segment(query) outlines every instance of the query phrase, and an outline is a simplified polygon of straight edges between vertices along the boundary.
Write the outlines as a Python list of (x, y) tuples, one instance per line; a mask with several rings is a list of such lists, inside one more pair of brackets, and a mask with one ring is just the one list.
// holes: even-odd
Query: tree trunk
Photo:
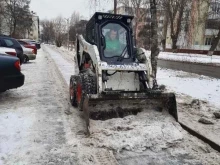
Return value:
[[(166, 15), (164, 19), (163, 30), (163, 37), (161, 42), (162, 44), (163, 51), (167, 50), (166, 49), (166, 40), (167, 36), (168, 22), (168, 16)], [(163, 13), (166, 14), (166, 13), (167, 12)]]
[(209, 52), (208, 50), (208, 55), (212, 56), (214, 53), (214, 52), (218, 45), (220, 38), (220, 27), (219, 30), (217, 37), (214, 38), (211, 46)]
[(14, 21), (13, 24), (13, 28), (12, 37), (15, 37), (16, 33), (16, 21)]
[(159, 52), (158, 43), (158, 36), (157, 31), (158, 27), (157, 20), (157, 15), (156, 4), (156, 0), (150, 0), (151, 16), (151, 37), (152, 41), (151, 52), (151, 58), (152, 70), (152, 74), (154, 82), (153, 84), (153, 88), (157, 87), (156, 75), (157, 73), (157, 61)]
[(114, 14), (117, 14), (117, 0), (114, 0)]
[(172, 50), (175, 52), (177, 49), (177, 37), (175, 36), (170, 37), (172, 38)]

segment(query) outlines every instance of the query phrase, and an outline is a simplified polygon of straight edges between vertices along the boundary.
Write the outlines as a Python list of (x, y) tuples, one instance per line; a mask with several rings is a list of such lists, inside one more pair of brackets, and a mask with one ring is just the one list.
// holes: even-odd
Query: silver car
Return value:
[(35, 55), (34, 50), (30, 48), (26, 48), (22, 45), (21, 45), (23, 50), (24, 58), (24, 63), (28, 62), (30, 60), (35, 60), (36, 58), (36, 53)]

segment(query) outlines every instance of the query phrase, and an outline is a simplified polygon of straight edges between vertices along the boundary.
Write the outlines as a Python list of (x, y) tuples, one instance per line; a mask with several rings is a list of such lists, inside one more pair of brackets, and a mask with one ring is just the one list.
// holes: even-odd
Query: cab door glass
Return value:
[(123, 56), (125, 58), (129, 58), (128, 50), (127, 47), (128, 43), (127, 38), (127, 31), (124, 27), (119, 24), (115, 23), (109, 23), (102, 27), (102, 36), (104, 36), (105, 45), (103, 49), (104, 49), (104, 57), (108, 58), (117, 57)]

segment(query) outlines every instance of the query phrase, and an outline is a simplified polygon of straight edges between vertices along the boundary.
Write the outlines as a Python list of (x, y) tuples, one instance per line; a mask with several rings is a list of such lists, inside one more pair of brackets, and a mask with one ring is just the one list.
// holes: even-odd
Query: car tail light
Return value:
[(21, 71), (20, 62), (20, 60), (17, 60), (14, 64), (14, 65), (18, 71)]
[(32, 53), (35, 54), (36, 54), (34, 49), (32, 49)]
[(5, 52), (5, 53), (13, 56), (17, 56), (17, 53), (15, 52)]

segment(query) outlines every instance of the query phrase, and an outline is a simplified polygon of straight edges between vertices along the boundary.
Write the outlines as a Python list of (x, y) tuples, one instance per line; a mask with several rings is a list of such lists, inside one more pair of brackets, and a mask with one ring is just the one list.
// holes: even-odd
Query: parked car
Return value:
[(12, 48), (0, 47), (0, 54), (5, 54), (9, 55), (14, 56), (16, 57), (17, 55), (16, 50)]
[(36, 58), (36, 54), (35, 54), (33, 49), (29, 48), (26, 48), (22, 45), (21, 45), (23, 49), (24, 57), (24, 63), (28, 62), (30, 60), (35, 60)]
[(33, 49), (35, 54), (37, 54), (37, 49), (35, 45), (35, 44), (30, 43), (19, 39), (20, 40), (17, 40), (20, 44), (27, 48), (29, 48)]
[(9, 89), (17, 88), (22, 86), (24, 83), (25, 76), (21, 73), (20, 62), (20, 61), (17, 57), (9, 56), (4, 54), (0, 54), (0, 92), (3, 92)]
[(32, 43), (36, 45), (37, 49), (40, 49), (41, 47), (41, 46), (40, 42), (32, 40), (29, 42)]
[(28, 39), (20, 39), (23, 41), (27, 42), (31, 44), (34, 44), (38, 50), (39, 49), (41, 48), (40, 42), (34, 40)]
[(2, 35), (0, 35), (0, 47), (14, 48), (16, 50), (17, 56), (20, 60), (20, 64), (24, 63), (23, 62), (24, 57), (23, 54), (23, 50), (20, 44), (15, 39), (8, 36)]

